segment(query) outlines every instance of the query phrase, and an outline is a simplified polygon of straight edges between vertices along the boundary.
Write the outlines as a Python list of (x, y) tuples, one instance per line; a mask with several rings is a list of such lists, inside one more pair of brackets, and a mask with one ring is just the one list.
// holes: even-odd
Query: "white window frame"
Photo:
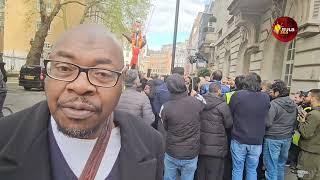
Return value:
[[(283, 64), (282, 79), (287, 85), (290, 88), (292, 84), (292, 77), (294, 69), (294, 64), (296, 53), (296, 40), (292, 40), (294, 41), (290, 42), (287, 48), (285, 58)], [(287, 72), (287, 68), (288, 66), (288, 70)]]

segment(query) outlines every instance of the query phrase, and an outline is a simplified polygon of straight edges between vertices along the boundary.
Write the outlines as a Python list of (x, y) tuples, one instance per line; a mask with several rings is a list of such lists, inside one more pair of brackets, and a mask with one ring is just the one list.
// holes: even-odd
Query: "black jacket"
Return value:
[(263, 139), (265, 135), (266, 125), (266, 121), (268, 113), (270, 106), (270, 100), (269, 96), (265, 93), (261, 92), (254, 92), (246, 90), (240, 90), (233, 94), (230, 103), (230, 109), (233, 116), (233, 120), (232, 139), (237, 141), (242, 144), (253, 145), (263, 145)]
[(215, 95), (216, 94), (208, 93), (204, 95), (206, 101), (205, 110), (201, 113), (201, 131), (200, 140), (201, 138), (200, 145), (200, 155), (204, 155), (218, 157), (225, 157), (228, 152), (228, 142), (227, 137), (226, 130), (232, 127), (233, 122), (231, 112), (229, 108), (224, 99)]
[(167, 132), (166, 137), (166, 153), (175, 158), (180, 159), (192, 159), (198, 156), (200, 147), (200, 113), (202, 110), (204, 105), (200, 101), (193, 97), (187, 96), (187, 92), (180, 94), (171, 94), (172, 99), (163, 105), (163, 109), (161, 112), (161, 118), (163, 121), (164, 127)]
[[(32, 107), (4, 118), (0, 119), (0, 179), (7, 180), (52, 180), (51, 173), (51, 167), (48, 143), (48, 124), (50, 116), (48, 106), (46, 101), (37, 104)], [(162, 180), (163, 175), (163, 152), (161, 135), (152, 128), (137, 120), (131, 115), (124, 112), (115, 111), (115, 123), (119, 125), (121, 134), (121, 147), (119, 155), (120, 167), (120, 180)]]
[(271, 103), (271, 108), (270, 106), (267, 122), (266, 138), (275, 139), (284, 139), (291, 138), (294, 133), (294, 127), (296, 126), (297, 108), (293, 100), (290, 99), (290, 97), (281, 97), (274, 99)]

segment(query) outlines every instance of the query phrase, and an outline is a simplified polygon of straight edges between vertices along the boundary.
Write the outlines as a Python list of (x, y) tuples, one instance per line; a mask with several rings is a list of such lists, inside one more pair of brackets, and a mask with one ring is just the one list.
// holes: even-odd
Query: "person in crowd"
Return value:
[(221, 83), (216, 82), (209, 85), (209, 93), (205, 94), (204, 96), (206, 103), (204, 110), (201, 114), (201, 118), (200, 149), (198, 166), (197, 175), (197, 180), (223, 180), (225, 159), (229, 151), (229, 147), (227, 137), (226, 130), (232, 127), (233, 122), (231, 113), (229, 107), (221, 96)]
[(222, 96), (225, 96), (225, 94), (231, 91), (229, 87), (227, 85), (223, 84), (222, 83), (221, 81), (223, 77), (223, 75), (222, 71), (218, 70), (216, 71), (214, 71), (211, 76), (211, 80), (210, 83), (209, 83), (202, 85), (201, 90), (200, 88), (200, 93), (201, 95), (205, 94), (209, 92), (209, 84), (213, 82), (217, 82), (221, 83), (221, 88)]
[(236, 77), (235, 80), (234, 91), (229, 92), (225, 94), (227, 104), (229, 104), (232, 96), (235, 92), (236, 91), (242, 90), (243, 89), (245, 76), (244, 75), (240, 75)]
[[(289, 151), (288, 159), (286, 165), (292, 167), (290, 168), (296, 169), (297, 164), (298, 160), (298, 156), (301, 150), (299, 146), (300, 134), (296, 126), (295, 131), (295, 132), (293, 136), (291, 145)], [(312, 109), (310, 106), (310, 101), (308, 98), (308, 92), (300, 91), (298, 91), (292, 98), (298, 107), (298, 108), (302, 108), (307, 113), (311, 111)]]
[(320, 89), (313, 89), (309, 91), (308, 100), (309, 98), (312, 109), (309, 113), (303, 112), (299, 114), (299, 123), (298, 128), (301, 135), (299, 143), (301, 150), (298, 160), (298, 177), (302, 179), (311, 180), (320, 180)]
[(243, 177), (244, 164), (246, 169), (246, 178), (249, 180), (257, 180), (257, 172), (256, 170), (258, 165), (259, 159), (262, 149), (263, 140), (265, 133), (266, 124), (266, 120), (270, 106), (270, 102), (269, 98), (267, 94), (261, 92), (261, 80), (260, 76), (255, 73), (251, 73), (245, 77), (244, 89), (236, 92), (232, 97), (229, 105), (233, 116), (233, 124), (231, 145), (232, 163), (233, 161), (232, 180), (241, 180)]
[(160, 79), (156, 78), (158, 79), (154, 79), (154, 86), (155, 92), (152, 104), (152, 106), (157, 117), (159, 115), (160, 111), (160, 110), (162, 106), (165, 102), (169, 101), (171, 95), (169, 91), (165, 82)]
[(144, 122), (149, 125), (153, 123), (155, 119), (148, 96), (144, 93), (138, 92), (136, 89), (139, 83), (138, 71), (134, 69), (131, 69), (127, 71), (125, 78), (125, 87), (126, 87), (123, 93), (121, 94), (119, 102), (116, 108), (116, 109), (125, 111), (130, 113), (138, 117)]
[(4, 116), (2, 111), (4, 103), (6, 98), (7, 92), (7, 84), (6, 86), (7, 79), (7, 75), (4, 67), (5, 63), (4, 62), (0, 62), (0, 118)]
[(185, 78), (185, 82), (187, 89), (188, 95), (190, 96), (193, 89), (192, 86), (192, 78), (190, 76), (186, 76)]
[(295, 93), (292, 98), (297, 105), (302, 105), (302, 104), (307, 96), (308, 95), (305, 96), (303, 91), (299, 91)]
[(142, 180), (163, 180), (163, 143), (161, 135), (151, 127), (142, 122), (136, 117), (126, 112), (115, 109), (121, 94), (124, 64), (123, 54), (120, 42), (102, 25), (84, 24), (66, 32), (57, 42), (49, 55), (49, 59), (45, 60), (46, 73), (45, 86), (46, 100), (39, 103), (29, 108), (4, 118), (0, 122), (0, 179), (7, 180), (79, 180), (97, 179)]
[(267, 93), (268, 94), (273, 93), (271, 91), (273, 90), (271, 89), (272, 83), (270, 81), (266, 80), (264, 80), (263, 82), (262, 80), (261, 87), (261, 91)]
[[(245, 77), (244, 75), (240, 75), (235, 78), (235, 91), (231, 91), (233, 92), (226, 93), (226, 102), (229, 106), (231, 98), (233, 94), (237, 91), (238, 91), (242, 90), (244, 86), (244, 81)], [(225, 180), (230, 180), (232, 177), (232, 159), (231, 152), (229, 151), (225, 159), (224, 177), (222, 178)], [(228, 142), (229, 147), (231, 144), (231, 130), (233, 129), (226, 129), (226, 131)]]
[(284, 81), (278, 81), (273, 83), (271, 87), (271, 95), (273, 98), (269, 112), (267, 121), (267, 125), (263, 149), (263, 157), (264, 163), (266, 170), (265, 174), (267, 179), (271, 179), (284, 180), (285, 169), (285, 165), (288, 157), (288, 154), (294, 132), (294, 128), (296, 123), (296, 117), (297, 113), (296, 106), (293, 100), (290, 99), (289, 94), (289, 90), (286, 85)]
[(307, 99), (308, 95), (308, 92), (302, 91), (298, 91), (295, 95), (294, 93), (293, 99), (294, 101), (297, 105), (302, 107), (306, 112), (310, 112), (312, 108), (310, 107), (310, 103)]
[(182, 76), (184, 76), (184, 68), (182, 67), (174, 67), (173, 72), (172, 70), (172, 74), (178, 74)]
[(192, 82), (193, 80), (193, 90), (196, 90), (194, 91), (199, 92), (199, 87), (200, 81), (201, 81), (199, 77), (193, 77)]
[(149, 81), (145, 78), (140, 79), (140, 78), (139, 76), (140, 82), (138, 85), (137, 90), (139, 92), (143, 92), (147, 82)]
[(164, 163), (165, 165), (164, 176), (164, 180), (175, 180), (179, 170), (181, 174), (181, 180), (194, 180), (194, 174), (197, 168), (198, 157), (200, 146), (200, 113), (205, 105), (195, 98), (187, 95), (187, 90), (183, 76), (178, 74), (174, 74), (169, 76), (166, 83), (171, 95), (171, 99), (163, 105), (160, 115), (167, 133), (166, 138), (166, 146)]

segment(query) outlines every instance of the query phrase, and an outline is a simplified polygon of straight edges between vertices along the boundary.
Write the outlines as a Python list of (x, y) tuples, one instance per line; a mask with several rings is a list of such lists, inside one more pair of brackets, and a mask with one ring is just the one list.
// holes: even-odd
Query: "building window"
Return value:
[(40, 11), (40, 0), (37, 0), (37, 5), (36, 3), (37, 7), (37, 10)]
[(293, 40), (289, 45), (288, 50), (287, 57), (284, 63), (284, 80), (288, 87), (291, 87), (292, 78), (294, 63), (295, 58), (295, 54), (296, 40)]
[(318, 19), (316, 18), (320, 18), (320, 0), (314, 0), (314, 4), (313, 8), (314, 6), (313, 13), (313, 18)]
[(5, 4), (5, 0), (0, 0), (0, 8), (4, 8)]

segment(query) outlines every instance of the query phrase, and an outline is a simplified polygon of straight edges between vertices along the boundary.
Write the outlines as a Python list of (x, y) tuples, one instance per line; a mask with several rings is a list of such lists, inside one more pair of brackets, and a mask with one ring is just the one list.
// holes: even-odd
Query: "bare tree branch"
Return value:
[(80, 24), (83, 24), (88, 14), (90, 9), (94, 6), (100, 3), (102, 1), (100, 0), (93, 0), (92, 2), (88, 3), (88, 6), (87, 4), (84, 10), (84, 12), (80, 20)]
[(63, 3), (61, 3), (61, 7), (62, 6), (69, 4), (74, 3), (84, 6), (88, 6), (87, 5), (79, 1), (73, 0), (69, 1), (67, 1)]

